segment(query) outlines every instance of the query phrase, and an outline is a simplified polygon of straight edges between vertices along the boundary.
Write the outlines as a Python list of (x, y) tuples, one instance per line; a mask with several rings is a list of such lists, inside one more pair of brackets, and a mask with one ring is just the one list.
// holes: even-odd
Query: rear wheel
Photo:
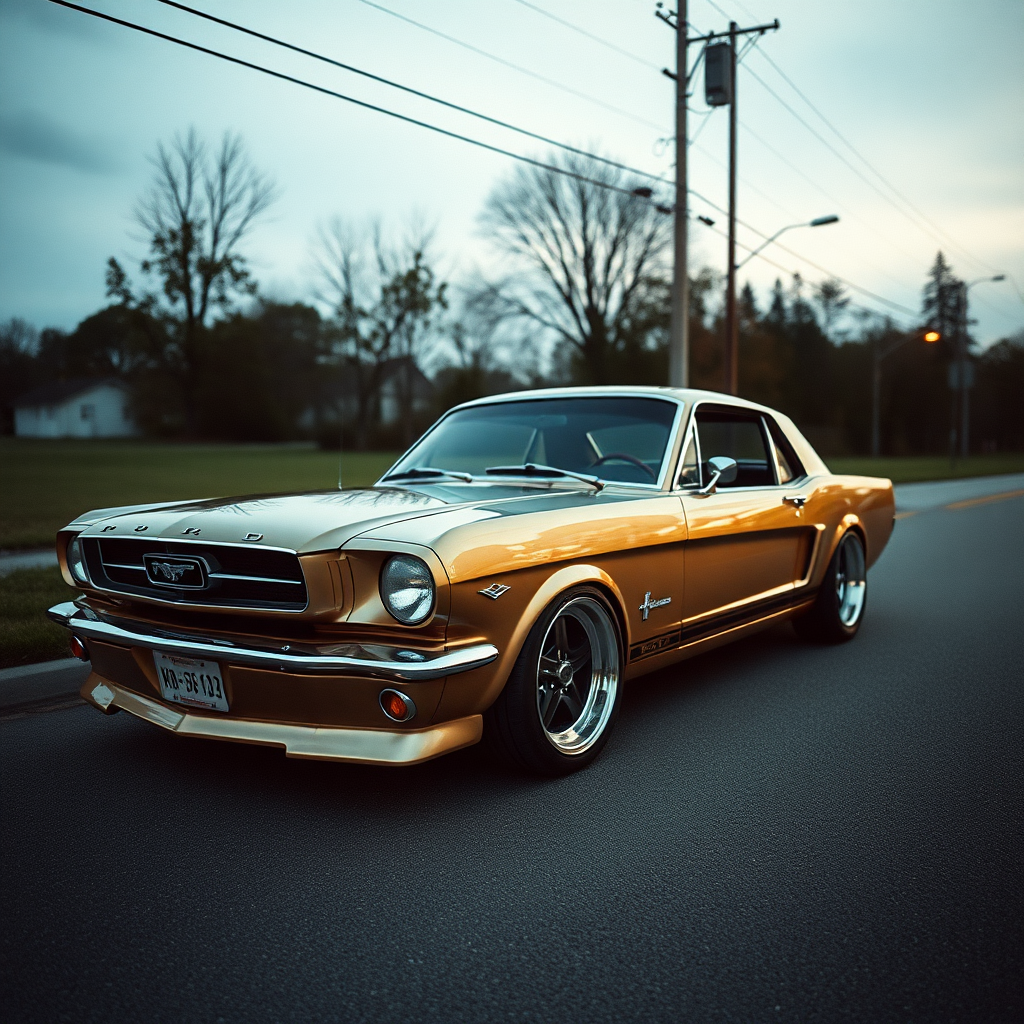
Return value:
[(816, 599), (810, 610), (793, 621), (796, 631), (803, 639), (820, 643), (840, 643), (851, 639), (856, 635), (863, 617), (867, 591), (865, 550), (861, 537), (855, 531), (849, 531), (842, 538), (830, 562)]
[(488, 739), (501, 755), (523, 769), (545, 775), (562, 775), (584, 767), (596, 757), (607, 740), (620, 704), (622, 655), (619, 629), (613, 610), (601, 592), (591, 587), (578, 587), (568, 591), (547, 608), (529, 634), (505, 687), (486, 717)]

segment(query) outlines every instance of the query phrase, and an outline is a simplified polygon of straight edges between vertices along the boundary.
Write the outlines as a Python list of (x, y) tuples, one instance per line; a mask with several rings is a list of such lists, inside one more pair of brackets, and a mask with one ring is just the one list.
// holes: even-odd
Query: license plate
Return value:
[(165, 654), (154, 651), (154, 661), (162, 696), (167, 700), (184, 705), (225, 712), (229, 710), (220, 664), (215, 662)]

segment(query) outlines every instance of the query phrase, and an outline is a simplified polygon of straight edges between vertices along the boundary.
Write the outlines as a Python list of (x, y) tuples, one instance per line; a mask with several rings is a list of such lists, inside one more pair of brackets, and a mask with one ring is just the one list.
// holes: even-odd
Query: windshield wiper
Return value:
[(597, 477), (565, 470), (555, 467), (531, 463), (516, 466), (505, 466), (489, 467), (485, 469), (485, 473), (491, 475), (502, 475), (535, 476), (549, 478), (571, 478), (589, 484), (599, 491), (605, 486), (604, 481)]
[(473, 476), (468, 473), (428, 467), (411, 467), (411, 468), (390, 474), (382, 478), (382, 481), (411, 478), (437, 477), (441, 476), (453, 478), (468, 482), (473, 482)]

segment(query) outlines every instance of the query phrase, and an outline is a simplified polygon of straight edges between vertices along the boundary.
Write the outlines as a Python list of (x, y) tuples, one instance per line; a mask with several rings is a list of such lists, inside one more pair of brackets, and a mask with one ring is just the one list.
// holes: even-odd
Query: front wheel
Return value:
[(622, 646), (616, 616), (603, 594), (595, 588), (583, 586), (571, 589), (550, 604), (528, 635), (505, 688), (486, 716), (488, 741), (508, 760), (531, 772), (551, 776), (566, 774), (588, 765), (605, 745), (618, 710), (621, 691)]
[(843, 536), (830, 562), (816, 599), (810, 610), (794, 620), (794, 626), (801, 638), (814, 642), (835, 644), (850, 640), (856, 635), (863, 617), (867, 593), (866, 560), (863, 542), (856, 532), (850, 531)]

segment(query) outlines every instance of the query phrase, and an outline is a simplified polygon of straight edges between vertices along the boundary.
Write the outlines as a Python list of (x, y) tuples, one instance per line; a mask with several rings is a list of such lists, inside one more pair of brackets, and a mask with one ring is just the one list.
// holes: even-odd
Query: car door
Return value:
[[(806, 521), (803, 508), (807, 500), (806, 477), (778, 427), (761, 412), (736, 406), (700, 404), (695, 411), (680, 481), (688, 534), (684, 549), (683, 633), (712, 632), (755, 616), (791, 599), (794, 588), (805, 575), (816, 527)], [(709, 481), (708, 460), (718, 455), (734, 459), (738, 466), (737, 479), (704, 496), (697, 492)]]

